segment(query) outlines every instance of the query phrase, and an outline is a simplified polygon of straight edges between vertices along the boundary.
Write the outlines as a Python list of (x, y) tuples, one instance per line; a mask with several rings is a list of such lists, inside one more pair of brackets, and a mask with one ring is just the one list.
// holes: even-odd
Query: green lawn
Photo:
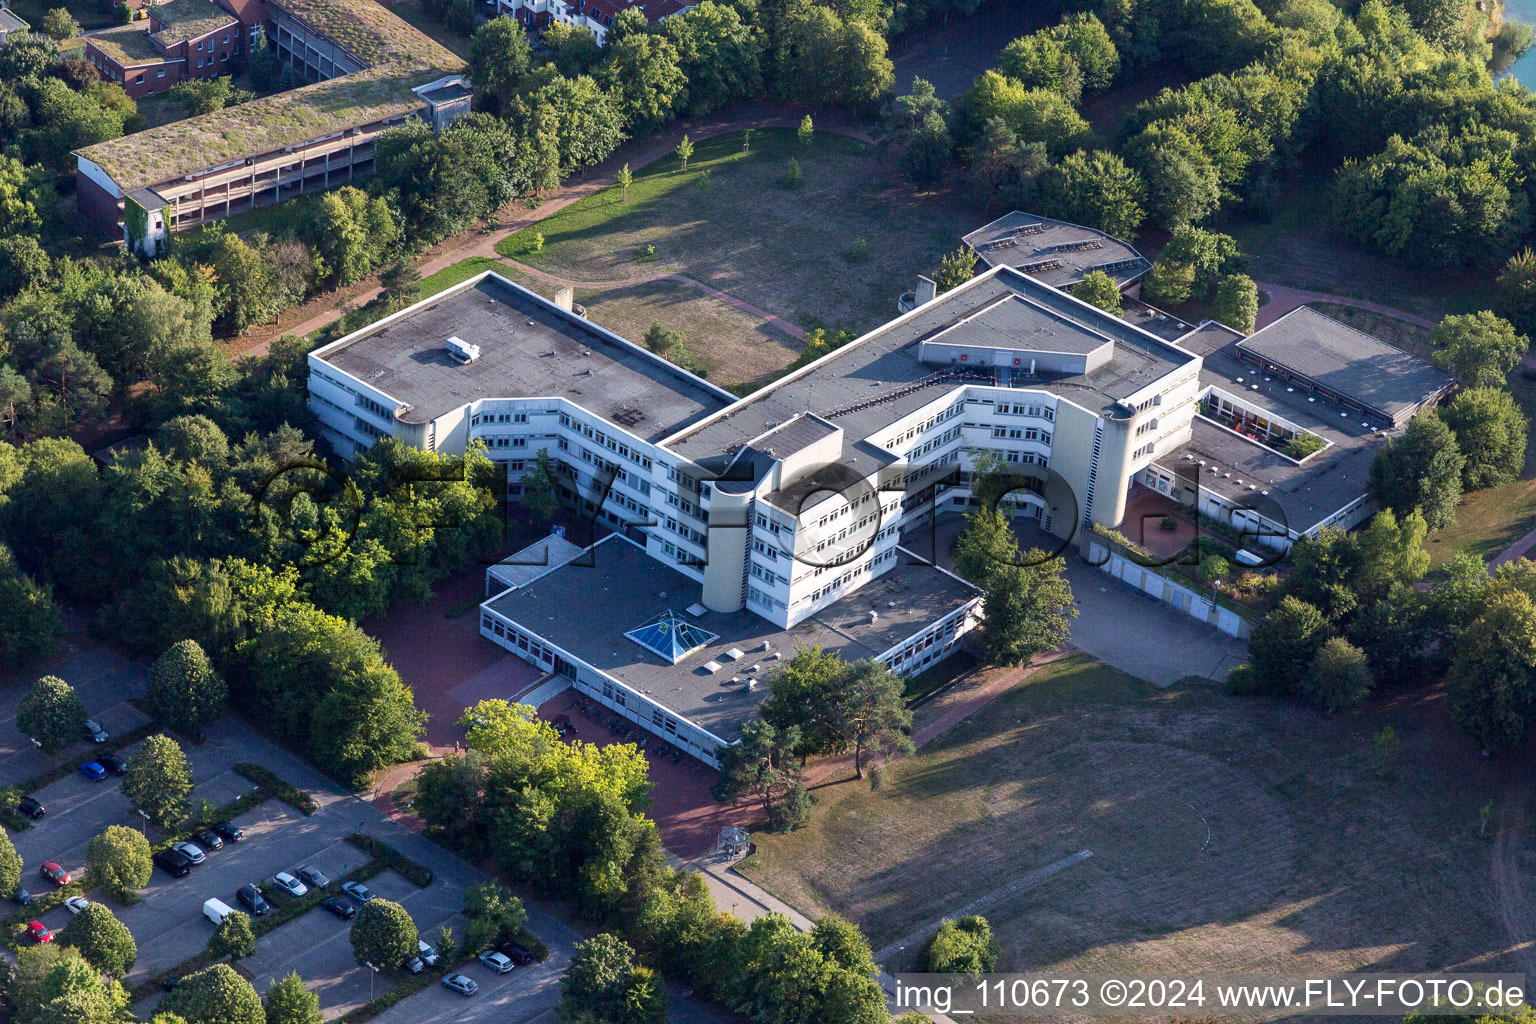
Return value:
[(422, 297), (427, 297), (473, 277), (487, 270), (505, 271), (504, 265), (498, 260), (492, 257), (480, 256), (471, 256), (435, 273), (422, 278), (418, 294)]
[[(920, 190), (906, 182), (883, 151), (840, 135), (818, 134), (810, 146), (801, 145), (789, 129), (756, 131), (746, 154), (738, 132), (699, 142), (685, 172), (674, 155), (637, 170), (626, 200), (616, 186), (589, 196), (503, 242), (500, 252), (576, 282), (628, 281), (669, 273), (683, 274), (804, 327), (869, 329), (894, 317), (897, 295), (913, 286), (917, 274), (933, 272), (942, 253), (958, 246), (960, 236), (989, 218), (956, 189)], [(799, 159), (804, 171), (803, 188), (784, 186), (789, 159)], [(855, 239), (864, 239), (868, 258), (858, 263), (846, 258)], [(530, 251), (535, 231), (544, 237), (542, 251)], [(655, 246), (655, 259), (642, 260), (647, 245)]]
[[(1046, 667), (910, 758), (888, 765), (878, 790), (853, 781), (816, 786), (812, 822), (792, 835), (754, 834), (758, 849), (742, 871), (807, 912), (840, 911), (861, 925), (879, 950), (1027, 873), (1085, 849), (1093, 855), (1025, 892), (1004, 897), (984, 910), (1003, 948), (999, 971), (1138, 972), (1257, 970), (1329, 973), (1348, 970), (1523, 969), (1490, 895), (1488, 840), (1479, 837), (1479, 808), (1502, 789), (1501, 766), (1488, 764), (1450, 731), (1441, 701), (1381, 701), (1356, 714), (1330, 717), (1287, 701), (1234, 697), (1207, 683), (1185, 681), (1162, 691), (1078, 653)], [(1370, 736), (1391, 723), (1403, 743), (1387, 778), (1372, 768)], [(918, 950), (910, 945), (887, 966), (904, 969)]]

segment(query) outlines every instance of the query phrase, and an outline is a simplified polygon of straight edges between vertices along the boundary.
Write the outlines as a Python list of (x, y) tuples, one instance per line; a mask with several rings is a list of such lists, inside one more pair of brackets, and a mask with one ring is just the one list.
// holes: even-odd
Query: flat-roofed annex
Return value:
[[(645, 440), (654, 441), (731, 403), (735, 397), (568, 311), (559, 308), (494, 272), (488, 272), (312, 354), (322, 361), (410, 407), (405, 420), (423, 423), (479, 399), (561, 397)], [(450, 336), (480, 347), (480, 357), (465, 365), (450, 358), (445, 345)]]
[[(888, 571), (786, 630), (746, 608), (728, 614), (709, 610), (685, 619), (713, 637), (672, 663), (625, 635), (669, 608), (680, 609), (700, 599), (700, 585), (621, 535), (613, 533), (590, 549), (590, 557), (580, 557), (488, 602), (484, 606), (726, 741), (733, 741), (768, 692), (767, 679), (802, 644), (821, 647), (850, 661), (878, 657), (931, 624), (977, 600), (980, 593), (964, 581), (904, 551)], [(743, 657), (727, 656), (735, 648)]]

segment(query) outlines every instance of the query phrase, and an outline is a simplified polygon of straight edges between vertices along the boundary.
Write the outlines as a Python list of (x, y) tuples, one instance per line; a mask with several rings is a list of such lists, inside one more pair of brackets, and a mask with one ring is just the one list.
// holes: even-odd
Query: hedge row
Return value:
[(424, 866), (406, 857), (390, 846), (377, 838), (359, 833), (353, 833), (347, 837), (347, 841), (394, 870), (419, 887), (425, 887), (431, 884), (434, 877), (433, 872)]
[[(388, 845), (370, 836), (355, 833), (347, 837), (347, 841), (370, 855), (370, 860), (337, 880), (364, 882), (392, 868), (420, 887), (431, 883), (432, 873), (422, 865), (408, 859)], [(325, 898), (337, 894), (337, 890), (323, 890), (312, 887), (304, 896), (295, 898), (266, 880), (259, 887), (272, 909), (266, 915), (251, 918), (252, 932), (257, 939), (315, 909)], [(131, 1001), (135, 1003), (159, 990), (164, 979), (183, 976), (209, 966), (216, 958), (204, 951), (146, 980), (132, 990)], [(542, 959), (548, 956), (547, 947), (530, 935), (523, 944)], [(355, 1019), (366, 1020), (394, 1003), (390, 1002), (379, 1006), (365, 1017)], [(388, 997), (388, 993), (373, 1002), (352, 1012), (358, 1013)], [(427, 978), (426, 972), (418, 976), (408, 976), (400, 987), (405, 987), (414, 978)], [(350, 1013), (344, 1020), (354, 1020)]]
[(316, 813), (319, 809), (318, 804), (308, 792), (284, 780), (268, 769), (261, 765), (249, 763), (241, 763), (233, 766), (234, 771), (257, 785), (267, 797), (280, 800), (307, 816)]
[[(87, 757), (78, 762), (71, 761), (59, 764), (29, 779), (0, 790), (0, 823), (13, 832), (26, 831), (32, 824), (16, 808), (20, 798), (69, 776), (78, 770), (78, 765), (95, 757)], [(92, 748), (96, 756), (108, 753), (115, 753), (160, 731), (160, 727), (154, 723), (148, 723)]]

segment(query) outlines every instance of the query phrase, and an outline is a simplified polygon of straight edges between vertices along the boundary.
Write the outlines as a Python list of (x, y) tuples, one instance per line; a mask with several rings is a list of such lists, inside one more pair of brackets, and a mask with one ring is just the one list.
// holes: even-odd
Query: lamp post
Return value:
[(374, 980), (377, 974), (378, 968), (370, 962), (363, 963), (370, 971), (370, 1004), (373, 1000), (374, 994)]

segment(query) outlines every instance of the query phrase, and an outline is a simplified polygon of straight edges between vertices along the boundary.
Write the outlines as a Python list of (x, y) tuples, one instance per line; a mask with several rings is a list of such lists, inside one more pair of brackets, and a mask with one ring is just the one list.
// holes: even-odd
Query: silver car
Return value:
[(422, 962), (429, 966), (436, 966), (439, 960), (439, 955), (435, 948), (423, 940), (418, 940), (418, 955)]
[(93, 720), (87, 720), (84, 724), (87, 735), (96, 743), (104, 743), (110, 738), (108, 733), (98, 723)]
[(452, 974), (442, 979), (442, 984), (451, 990), (465, 996), (474, 995), (478, 990), (478, 984), (473, 980), (461, 974)]

